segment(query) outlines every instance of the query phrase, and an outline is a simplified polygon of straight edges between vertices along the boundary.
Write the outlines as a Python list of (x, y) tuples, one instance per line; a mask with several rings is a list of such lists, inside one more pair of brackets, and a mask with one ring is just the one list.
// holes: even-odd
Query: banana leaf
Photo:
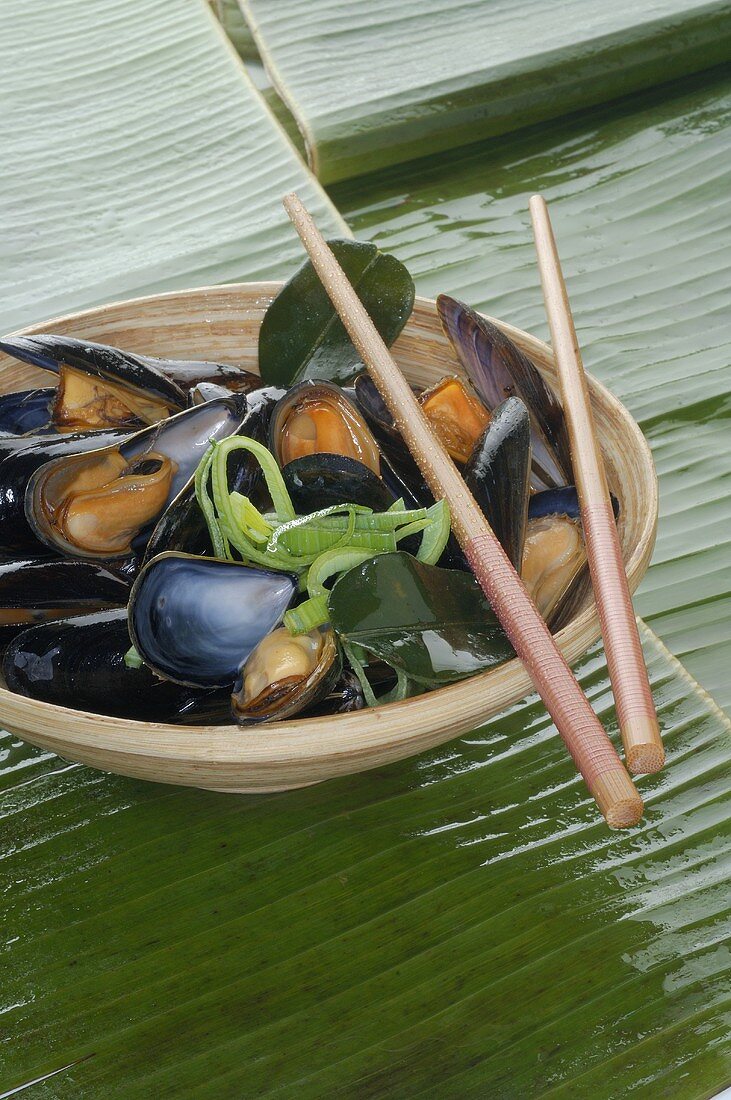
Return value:
[(400, 162), (469, 144), (723, 63), (731, 57), (731, 25), (725, 0), (657, 0), (650, 6), (624, 0), (606, 4), (567, 0), (558, 8), (552, 0), (526, 0), (519, 4), (499, 4), (489, 0), (402, 0), (397, 6), (388, 0), (239, 0), (271, 80), (295, 117), (304, 136), (311, 165), (322, 182), (331, 183)]
[[(539, 701), (533, 697), (470, 735), (408, 762), (301, 791), (247, 798), (148, 785), (70, 765), (4, 735), (1, 771), (6, 934), (3, 955), (4, 1090), (41, 1078), (31, 1095), (59, 1100), (159, 1096), (442, 1098), (587, 1097), (616, 1100), (632, 1095), (698, 1100), (720, 1091), (731, 1075), (729, 934), (729, 724), (644, 626), (641, 633), (669, 756), (665, 772), (639, 780), (648, 813), (636, 830), (614, 834), (603, 825)], [(603, 655), (596, 648), (580, 665), (580, 681), (616, 738)]]
[(326, 231), (343, 236), (348, 230), (302, 163), (253, 86), (207, 4), (178, 0), (157, 4), (142, 0), (88, 0), (84, 5), (55, 0), (37, 4), (8, 0), (1, 6), (0, 85), (3, 174), (0, 202), (3, 263), (0, 272), (0, 331), (111, 299), (205, 283), (284, 276), (301, 263), (302, 249), (280, 204), (281, 195), (292, 187), (305, 194)]
[(257, 62), (258, 54), (252, 35), (244, 18), (237, 0), (208, 0), (214, 12), (232, 43), (243, 60)]
[(731, 398), (731, 334), (728, 324), (728, 287), (731, 282), (731, 191), (726, 180), (731, 149), (731, 79), (716, 72), (711, 78), (696, 78), (561, 123), (454, 154), (334, 188), (332, 195), (359, 238), (367, 237), (398, 256), (415, 276), (418, 292), (432, 296), (443, 290), (547, 339), (546, 324), (527, 209), (528, 195), (540, 189), (549, 201), (586, 367), (604, 381), (637, 417), (652, 446), (660, 478), (661, 517), (654, 561), (637, 598), (637, 608), (722, 706), (731, 706), (731, 575), (728, 564), (731, 547), (731, 455), (728, 414)]

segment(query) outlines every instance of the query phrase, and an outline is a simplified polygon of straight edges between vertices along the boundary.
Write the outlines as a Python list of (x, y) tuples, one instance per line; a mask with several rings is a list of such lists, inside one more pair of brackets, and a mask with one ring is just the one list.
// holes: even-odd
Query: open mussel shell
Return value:
[(281, 467), (307, 455), (326, 453), (342, 455), (360, 462), (378, 476), (380, 475), (380, 454), (377, 444), (358, 409), (348, 399), (340, 387), (326, 381), (308, 380), (292, 387), (278, 403), (272, 414), (269, 433), (270, 449)]
[(327, 507), (347, 503), (368, 507), (377, 512), (386, 511), (398, 499), (381, 478), (360, 462), (342, 455), (330, 453), (306, 455), (290, 462), (282, 468), (282, 475), (296, 512), (300, 515), (306, 515)]
[(26, 552), (37, 553), (42, 542), (26, 519), (25, 500), (28, 483), (36, 471), (47, 463), (90, 451), (119, 445), (130, 438), (130, 433), (122, 429), (109, 429), (101, 432), (81, 433), (64, 436), (38, 436), (0, 441), (0, 517), (0, 551), (11, 554)]
[(326, 697), (340, 675), (342, 664), (334, 633), (330, 627), (320, 627), (306, 634), (293, 636), (283, 626), (266, 636), (252, 652), (243, 666), (232, 696), (232, 710), (237, 721), (243, 724), (266, 722), (292, 717)]
[(523, 402), (517, 397), (510, 397), (495, 409), (491, 421), (476, 445), (464, 470), (464, 479), (515, 568), (520, 571), (524, 543), (528, 509), (530, 464), (530, 422), (528, 412)]
[(126, 606), (132, 582), (121, 572), (96, 563), (82, 561), (24, 558), (0, 563), (0, 645), (6, 644), (13, 636), (34, 624), (103, 609)]
[(26, 520), (39, 539), (51, 548), (72, 556), (109, 559), (140, 551), (161, 514), (189, 482), (211, 440), (221, 439), (234, 433), (240, 424), (243, 398), (231, 397), (196, 406), (135, 434), (124, 442), (87, 453), (70, 455), (48, 462), (33, 474), (27, 486), (25, 501)]
[(56, 390), (44, 388), (8, 393), (0, 396), (0, 436), (20, 436), (46, 428), (49, 424)]
[[(434, 498), (381, 396), (369, 375), (363, 372), (355, 379), (354, 390), (357, 404), (387, 462), (382, 462), (382, 476), (397, 495), (403, 497), (409, 506), (428, 507), (434, 503)], [(421, 390), (411, 387), (417, 397)]]
[(484, 405), (468, 391), (463, 382), (455, 376), (446, 376), (429, 389), (422, 392), (418, 400), (435, 434), (454, 461), (462, 466), (467, 462), (476, 444), (490, 421), (490, 415)]
[(154, 423), (190, 405), (189, 392), (201, 383), (217, 384), (229, 392), (244, 393), (262, 386), (258, 375), (237, 366), (205, 361), (167, 359), (141, 355), (110, 346), (60, 335), (37, 335), (33, 336), (10, 336), (0, 341), (0, 349), (16, 358), (58, 374), (60, 379), (54, 414), (54, 422), (74, 429), (83, 427), (92, 428), (132, 422)]
[(186, 714), (179, 717), (182, 708), (194, 709), (197, 701), (190, 689), (159, 678), (146, 666), (128, 667), (124, 658), (130, 647), (126, 608), (92, 613), (31, 627), (15, 637), (8, 646), (3, 663), (3, 671), (7, 685), (12, 691), (44, 702), (116, 717), (149, 721), (190, 721)]
[(440, 295), (436, 301), (441, 323), (473, 387), (490, 412), (510, 396), (516, 395), (523, 400), (531, 416), (532, 488), (538, 490), (566, 485), (570, 482), (571, 462), (567, 430), (561, 405), (536, 368), (501, 329), (459, 301), (446, 295)]
[[(591, 592), (591, 579), (582, 542), (582, 552), (574, 557), (570, 555), (564, 559), (563, 568), (564, 578), (571, 578), (564, 585), (547, 616), (548, 624), (554, 633), (564, 628), (581, 609)], [(577, 491), (573, 485), (558, 489), (545, 491), (531, 495), (528, 512), (529, 529), (534, 530), (531, 526), (542, 520), (544, 524), (572, 521), (580, 530), (580, 510)], [(610, 494), (615, 519), (619, 517), (620, 506), (617, 498)], [(572, 536), (568, 533), (567, 540), (569, 544)]]
[(237, 563), (179, 553), (164, 553), (150, 561), (141, 571), (133, 587), (129, 603), (130, 634), (141, 657), (158, 675), (195, 687), (220, 687), (233, 684), (241, 666), (258, 643), (279, 624), (296, 591), (296, 582), (290, 575), (254, 568)]
[(64, 336), (37, 335), (8, 337), (0, 342), (0, 349), (16, 358), (58, 374), (59, 384), (52, 415), (53, 424), (72, 430), (91, 429), (130, 423), (152, 424), (184, 408), (187, 404), (186, 391), (155, 367), (151, 361), (113, 347)]

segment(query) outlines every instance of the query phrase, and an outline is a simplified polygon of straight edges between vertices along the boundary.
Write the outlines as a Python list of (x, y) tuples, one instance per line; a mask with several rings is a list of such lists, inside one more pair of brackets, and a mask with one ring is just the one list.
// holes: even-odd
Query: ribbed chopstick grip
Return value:
[(455, 466), (432, 431), (416, 399), (352, 287), (297, 195), (290, 194), (282, 201), (327, 292), (436, 499), (444, 497), (450, 506), (453, 528), (475, 574), (516, 651), (526, 667), (576, 765), (609, 825), (618, 829), (636, 824), (643, 812), (642, 801), (612, 745), (514, 569)]
[(617, 529), (611, 505), (604, 464), (597, 438), (586, 378), (547, 206), (541, 195), (531, 197), (530, 206), (544, 298), (558, 371), (571, 449), (588, 560), (627, 766), (635, 774), (659, 771), (664, 762), (664, 751), (625, 571)]

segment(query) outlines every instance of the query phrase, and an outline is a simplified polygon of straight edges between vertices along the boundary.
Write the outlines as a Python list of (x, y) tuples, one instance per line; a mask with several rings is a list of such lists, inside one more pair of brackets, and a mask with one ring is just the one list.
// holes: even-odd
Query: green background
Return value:
[[(444, 290), (543, 336), (545, 327), (526, 210), (529, 193), (541, 189), (550, 202), (587, 365), (628, 404), (649, 438), (661, 478), (661, 520), (656, 557), (638, 596), (638, 607), (683, 666), (644, 625), (643, 641), (668, 750), (665, 772), (640, 781), (648, 812), (638, 829), (615, 835), (604, 827), (535, 697), (469, 735), (400, 765), (299, 792), (251, 799), (148, 785), (69, 764), (4, 734), (0, 742), (0, 856), (3, 917), (0, 1093), (20, 1088), (34, 1098), (187, 1097), (707, 1097), (731, 1080), (728, 869), (729, 723), (705, 689), (729, 704), (729, 329), (729, 80), (716, 70), (556, 121), (341, 183), (326, 195), (256, 92), (203, 0), (50, 0), (42, 6), (7, 0), (1, 12), (4, 175), (0, 192), (1, 307), (4, 329), (132, 293), (222, 280), (285, 276), (300, 262), (300, 247), (279, 205), (282, 192), (296, 187), (327, 231), (373, 239), (407, 263), (424, 295)], [(596, 648), (580, 663), (581, 680), (603, 721), (616, 733), (603, 654)], [(249, 72), (292, 134), (293, 123), (255, 59)], [(341, 136), (359, 173), (370, 166), (347, 136), (361, 125), (347, 110)], [(228, 0), (221, 9), (246, 57), (254, 50)], [(670, 5), (682, 20), (723, 13), (724, 5)], [(271, 10), (275, 40), (297, 42), (297, 24), (276, 23), (288, 2)], [(310, 19), (328, 22), (340, 0), (311, 0)], [(414, 47), (415, 37), (391, 35), (389, 66)], [(384, 29), (375, 17), (360, 46), (372, 52)], [(676, 57), (692, 67), (692, 34), (676, 43)], [(462, 5), (494, 28), (487, 3)], [(348, 69), (323, 57), (321, 71), (331, 79)], [(329, 44), (347, 55), (347, 26)], [(423, 4), (423, 28), (440, 6)], [(365, 129), (378, 133), (378, 103)], [(446, 53), (450, 28), (436, 21)]]

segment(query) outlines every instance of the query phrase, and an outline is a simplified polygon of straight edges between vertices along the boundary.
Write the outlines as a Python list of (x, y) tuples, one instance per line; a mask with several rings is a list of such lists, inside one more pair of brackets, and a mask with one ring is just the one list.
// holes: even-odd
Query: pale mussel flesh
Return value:
[(56, 551), (73, 556), (109, 559), (140, 551), (162, 513), (190, 481), (210, 441), (232, 435), (240, 425), (243, 399), (232, 396), (189, 409), (138, 433), (123, 442), (83, 454), (76, 454), (49, 461), (32, 475), (25, 493), (26, 521), (41, 541)]
[(170, 360), (140, 355), (110, 346), (65, 336), (40, 334), (35, 336), (10, 336), (0, 341), (0, 350), (20, 360), (57, 374), (59, 378), (57, 390), (52, 392), (46, 423), (61, 431), (92, 430), (115, 426), (136, 426), (153, 424), (180, 411), (193, 402), (190, 392), (201, 384), (212, 384), (225, 388), (225, 392), (245, 392), (261, 386), (261, 380), (253, 373), (237, 367), (204, 361)]
[(27, 519), (25, 505), (27, 486), (34, 473), (47, 463), (107, 447), (117, 447), (131, 436), (125, 429), (108, 429), (100, 432), (76, 433), (65, 436), (33, 436), (0, 441), (0, 551), (7, 554), (30, 553), (37, 555), (44, 545)]
[(282, 470), (284, 480), (296, 510), (304, 515), (335, 504), (350, 503), (369, 507), (377, 511), (387, 510), (403, 494), (399, 479), (381, 454), (379, 448), (360, 411), (344, 390), (328, 381), (308, 380), (293, 386), (278, 403), (272, 414), (269, 431), (269, 444)]
[(243, 666), (232, 696), (232, 709), (235, 718), (242, 724), (257, 723), (292, 717), (326, 697), (340, 676), (342, 664), (334, 633), (331, 628), (321, 627), (305, 634), (293, 636), (283, 626), (269, 633), (251, 653)]

